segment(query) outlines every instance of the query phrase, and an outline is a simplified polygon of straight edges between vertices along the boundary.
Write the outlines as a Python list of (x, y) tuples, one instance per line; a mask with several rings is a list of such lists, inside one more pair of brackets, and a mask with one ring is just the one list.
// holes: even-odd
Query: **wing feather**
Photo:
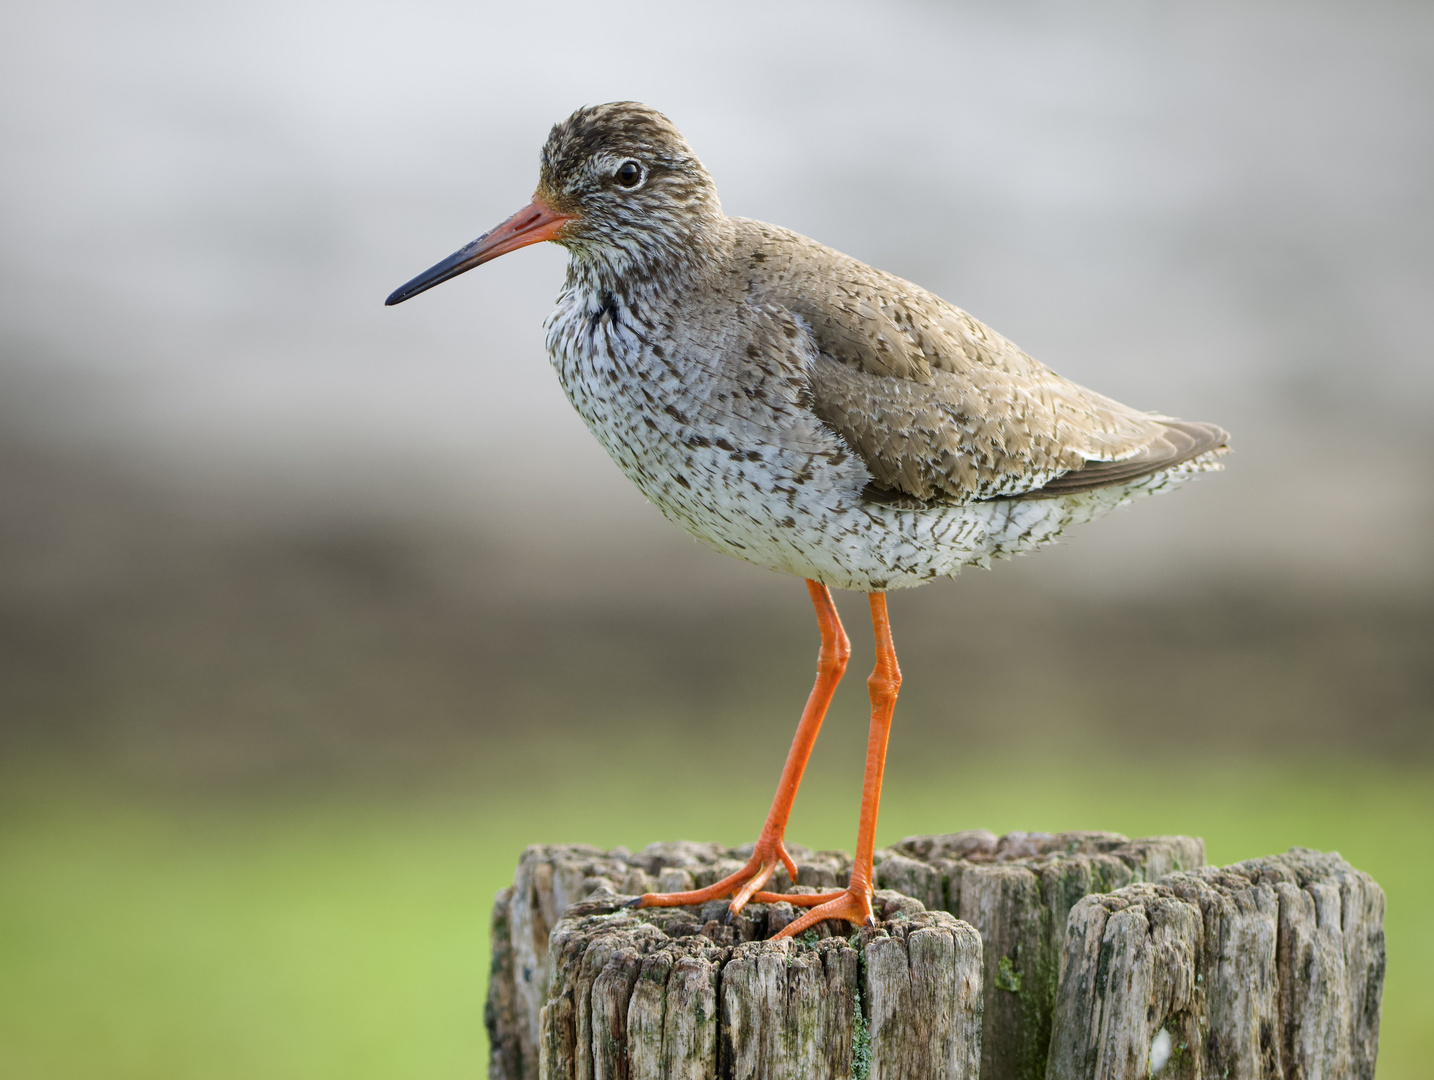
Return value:
[(808, 371), (811, 410), (862, 458), (874, 478), (869, 494), (883, 502), (949, 503), (1000, 497), (1067, 494), (1133, 479), (1223, 447), (1226, 433), (1212, 425), (1188, 423), (1130, 408), (1058, 376), (972, 316), (915, 285), (777, 227), (739, 219), (739, 243), (744, 244), (752, 300), (785, 308), (809, 334), (815, 355)]
[(1067, 495), (1127, 482), (1177, 466), (1208, 453), (1218, 453), (1227, 447), (1228, 434), (1222, 429), (1210, 423), (1166, 420), (1160, 435), (1137, 454), (1117, 461), (1090, 461), (1079, 468), (1063, 474), (1022, 496), (1026, 498), (1053, 497)]

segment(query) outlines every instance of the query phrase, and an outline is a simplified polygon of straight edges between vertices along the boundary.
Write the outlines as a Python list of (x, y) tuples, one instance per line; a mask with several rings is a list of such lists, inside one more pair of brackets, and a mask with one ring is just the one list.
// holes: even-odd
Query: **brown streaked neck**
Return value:
[(671, 298), (711, 282), (725, 266), (735, 241), (735, 229), (730, 219), (720, 214), (685, 223), (686, 228), (646, 232), (639, 236), (629, 234), (619, 243), (570, 243), (566, 289), (594, 295), (617, 295), (637, 301), (659, 295)]

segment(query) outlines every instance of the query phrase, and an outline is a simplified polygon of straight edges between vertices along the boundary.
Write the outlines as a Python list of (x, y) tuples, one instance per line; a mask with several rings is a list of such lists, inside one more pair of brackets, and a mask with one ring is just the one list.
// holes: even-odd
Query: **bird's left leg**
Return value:
[(872, 924), (873, 866), (874, 841), (889, 733), (901, 678), (890, 630), (884, 593), (875, 592), (869, 596), (876, 647), (876, 664), (867, 684), (872, 707), (856, 853), (848, 888), (834, 893), (800, 896), (759, 892), (752, 898), (759, 902), (783, 901), (813, 908), (774, 935), (774, 939), (790, 937), (825, 919), (842, 919), (858, 925)]
[(799, 724), (769, 813), (747, 864), (742, 869), (706, 888), (678, 893), (646, 894), (630, 903), (635, 907), (695, 905), (731, 895), (730, 911), (735, 914), (767, 883), (779, 866), (784, 866), (795, 884), (798, 870), (783, 846), (785, 830), (802, 776), (829, 704), (846, 667), (851, 649), (828, 588), (812, 579), (807, 582), (821, 634), (817, 676)]

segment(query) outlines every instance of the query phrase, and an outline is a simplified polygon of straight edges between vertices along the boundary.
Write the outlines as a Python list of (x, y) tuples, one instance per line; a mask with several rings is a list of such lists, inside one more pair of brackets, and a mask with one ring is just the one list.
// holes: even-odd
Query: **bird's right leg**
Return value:
[(748, 863), (739, 871), (703, 889), (677, 893), (645, 894), (631, 905), (637, 907), (694, 905), (731, 895), (730, 910), (735, 914), (767, 883), (780, 864), (785, 866), (794, 885), (798, 871), (783, 845), (786, 825), (808, 760), (833, 695), (850, 658), (850, 646), (828, 588), (808, 578), (807, 582), (821, 634), (817, 676), (790, 748), (774, 800)]

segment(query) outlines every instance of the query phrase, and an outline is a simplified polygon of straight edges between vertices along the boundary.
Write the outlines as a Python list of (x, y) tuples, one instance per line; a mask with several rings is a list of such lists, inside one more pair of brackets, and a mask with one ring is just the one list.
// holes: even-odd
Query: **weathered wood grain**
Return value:
[[(1203, 863), (1203, 845), (1193, 838), (1169, 837), (1130, 841), (1114, 833), (1013, 834), (999, 838), (983, 830), (935, 836), (911, 837), (877, 855), (877, 885), (917, 899), (930, 911), (944, 910), (976, 926), (986, 944), (983, 989), (985, 1021), (983, 1076), (990, 1080), (1036, 1080), (1043, 1077), (1066, 913), (1083, 896)], [(547, 937), (568, 905), (604, 887), (619, 895), (702, 887), (740, 867), (749, 851), (679, 841), (652, 845), (638, 853), (581, 846), (534, 846), (524, 852), (513, 884), (495, 903), (493, 960), (487, 1018), (490, 1037), (490, 1076), (496, 1080), (530, 1080), (538, 1075), (540, 1010), (548, 999), (554, 968)], [(812, 852), (788, 845), (798, 865), (798, 885), (826, 890), (844, 883), (851, 869), (844, 852)], [(724, 904), (699, 912), (675, 909), (671, 918), (683, 921), (691, 934), (722, 915)], [(744, 915), (748, 941), (763, 936)], [(778, 872), (774, 888), (788, 889), (785, 872)]]
[(984, 944), (984, 989), (983, 1080), (1040, 1080), (1044, 1077), (1067, 915), (1080, 898), (1204, 864), (1203, 842), (1189, 837), (1157, 837), (1134, 840), (1110, 832), (1014, 833), (998, 838), (984, 829), (943, 835), (910, 837), (886, 852), (877, 869), (877, 884), (918, 897), (925, 905), (945, 910), (976, 927)]
[(1290, 1080), (1373, 1080), (1384, 967), (1383, 893), (1369, 876), (1348, 866), (1339, 856), (1296, 848), (1284, 855), (1184, 872), (1081, 900), (1071, 911), (1062, 955), (1047, 1080), (1133, 1080), (1154, 1074), (1179, 1080), (1286, 1078)]
[[(530, 1030), (515, 984), (511, 921), (513, 886), (499, 891), (495, 898), (490, 921), (490, 973), (484, 1020), (489, 1037), (489, 1076), (505, 1080), (521, 1078), (525, 1075), (524, 1038)], [(535, 1062), (535, 1049), (530, 1048), (527, 1060)]]
[[(685, 841), (653, 844), (635, 854), (621, 848), (609, 852), (587, 845), (533, 845), (522, 853), (512, 886), (496, 897), (492, 922), (492, 958), (485, 1020), (490, 1040), (489, 1076), (494, 1080), (534, 1080), (538, 1076), (540, 1012), (547, 1001), (554, 970), (549, 935), (570, 906), (604, 888), (615, 894), (636, 895), (649, 891), (679, 891), (705, 886), (741, 867), (751, 850)], [(849, 857), (839, 852), (812, 853), (797, 845), (788, 845), (800, 872), (797, 884), (826, 890), (845, 883), (850, 871)], [(690, 922), (694, 934), (702, 925), (695, 912), (679, 908), (676, 917)], [(774, 877), (774, 888), (784, 891), (792, 886), (784, 869)]]
[[(499, 893), (493, 913), (493, 964), (486, 1018), (491, 1038), (490, 1078), (623, 1077), (976, 1076), (984, 1079), (1111, 1080), (1157, 1075), (1183, 1080), (1278, 1078), (1285, 1080), (1373, 1080), (1384, 966), (1383, 894), (1371, 879), (1334, 856), (1301, 849), (1220, 869), (1203, 867), (1200, 841), (1177, 837), (1130, 841), (1109, 833), (1017, 834), (962, 833), (911, 838), (877, 855), (885, 928), (832, 939), (850, 927), (823, 923), (812, 940), (793, 944), (764, 941), (796, 913), (787, 905), (753, 905), (728, 925), (723, 901), (692, 909), (610, 914), (619, 894), (702, 886), (737, 867), (746, 853), (708, 844), (661, 844), (635, 854), (578, 847), (529, 848), (511, 889)], [(843, 853), (794, 850), (801, 881), (822, 889), (844, 881), (850, 867)], [(956, 934), (953, 912), (981, 933)], [(952, 963), (971, 977), (932, 976)]]
[(833, 937), (826, 922), (796, 940), (765, 940), (798, 914), (790, 904), (754, 905), (730, 924), (716, 918), (722, 905), (709, 905), (700, 924), (678, 909), (630, 911), (619, 906), (622, 899), (603, 889), (556, 924), (551, 939), (554, 968), (548, 1000), (540, 1013), (537, 1074), (549, 1080), (727, 1080), (850, 1080), (854, 1078), (975, 1080), (980, 1059), (981, 955), (977, 932), (944, 912), (927, 912), (913, 899), (883, 890), (876, 895), (877, 926)]

